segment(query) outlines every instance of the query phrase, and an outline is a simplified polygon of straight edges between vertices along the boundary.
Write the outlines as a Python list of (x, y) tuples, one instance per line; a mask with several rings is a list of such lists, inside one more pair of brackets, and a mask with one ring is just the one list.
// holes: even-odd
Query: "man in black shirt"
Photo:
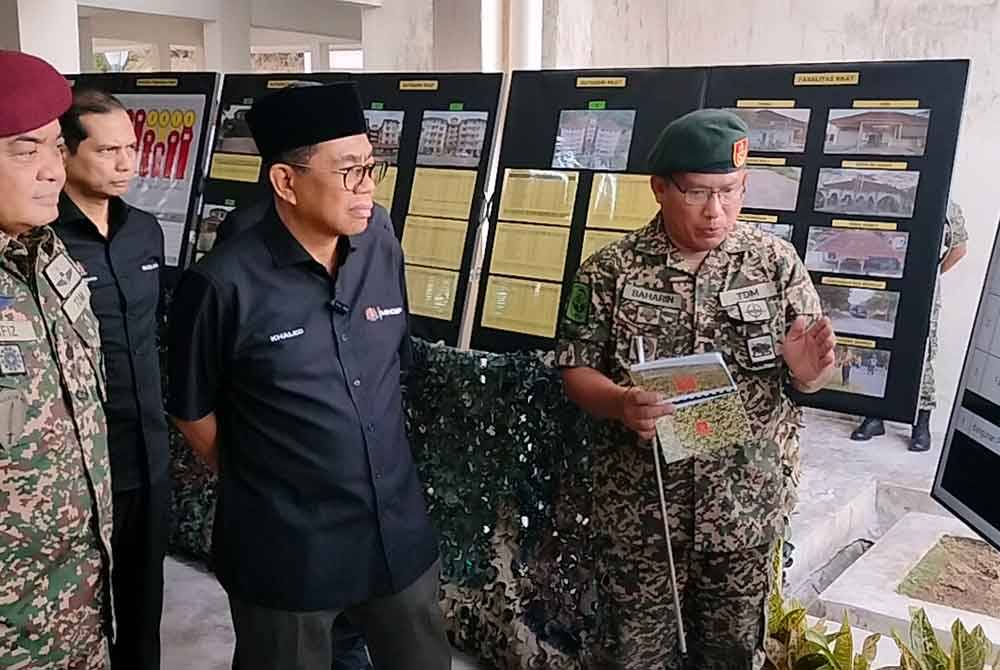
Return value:
[(127, 205), (122, 199), (135, 175), (136, 139), (132, 123), (122, 103), (108, 94), (93, 90), (76, 90), (71, 107), (60, 119), (66, 146), (65, 159), (67, 180), (59, 205), (59, 218), (53, 226), (73, 258), (85, 266), (93, 311), (98, 318), (109, 393), (105, 404), (112, 475), (114, 516), (112, 584), (118, 631), (112, 649), (112, 670), (157, 670), (160, 666), (160, 626), (163, 592), (163, 563), (168, 538), (169, 460), (167, 428), (163, 408), (157, 342), (160, 272), (164, 252), (162, 231), (154, 216)]
[(183, 275), (170, 309), (170, 411), (193, 449), (219, 472), (219, 495), (213, 541), (215, 571), (229, 596), (237, 640), (235, 656), (241, 670), (328, 670), (332, 662), (334, 620), (343, 611), (362, 628), (377, 670), (447, 670), (452, 662), (438, 600), (439, 570), (436, 535), (431, 526), (406, 435), (399, 375), (410, 359), (402, 252), (391, 227), (370, 224), (375, 184), (385, 169), (374, 161), (355, 84), (336, 85), (287, 89), (257, 100), (248, 117), (275, 194), (275, 210), (236, 241), (224, 244)]

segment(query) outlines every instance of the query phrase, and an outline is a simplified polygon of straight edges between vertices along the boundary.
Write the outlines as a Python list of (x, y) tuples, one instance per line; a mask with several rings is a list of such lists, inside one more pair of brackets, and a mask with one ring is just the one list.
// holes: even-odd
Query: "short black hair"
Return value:
[(307, 165), (317, 151), (319, 147), (313, 144), (287, 150), (282, 152), (271, 161), (272, 164)]
[(62, 132), (68, 151), (72, 154), (76, 152), (79, 146), (88, 136), (86, 130), (81, 121), (81, 117), (90, 114), (107, 114), (118, 110), (127, 111), (122, 102), (114, 96), (102, 90), (85, 88), (73, 91), (72, 106), (59, 118)]

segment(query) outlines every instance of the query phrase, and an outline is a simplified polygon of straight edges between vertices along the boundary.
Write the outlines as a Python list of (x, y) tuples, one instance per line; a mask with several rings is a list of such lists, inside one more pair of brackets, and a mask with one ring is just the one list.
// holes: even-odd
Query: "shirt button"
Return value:
[(367, 427), (370, 432), (374, 432), (375, 431), (375, 427), (374, 423), (369, 423)]
[(376, 480), (381, 480), (383, 475), (381, 471), (377, 471), (375, 475)]
[(345, 342), (346, 342), (350, 339), (348, 334), (342, 334), (341, 336), (341, 340)]
[(353, 386), (358, 387), (361, 385), (361, 381), (360, 379), (356, 379), (354, 380), (353, 381)]

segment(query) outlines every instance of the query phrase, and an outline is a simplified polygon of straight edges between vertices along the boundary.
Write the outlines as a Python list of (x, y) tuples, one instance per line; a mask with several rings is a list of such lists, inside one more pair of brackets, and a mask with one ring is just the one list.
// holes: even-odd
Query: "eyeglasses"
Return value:
[(738, 204), (745, 194), (746, 188), (745, 184), (741, 184), (721, 189), (695, 188), (684, 189), (671, 177), (667, 175), (667, 179), (683, 194), (686, 204), (693, 206), (705, 206), (713, 195), (718, 195), (721, 205), (727, 205)]
[(305, 170), (314, 169), (324, 172), (328, 172), (342, 175), (344, 187), (347, 191), (356, 192), (363, 183), (366, 177), (370, 177), (377, 186), (386, 176), (389, 166), (387, 162), (380, 161), (364, 165), (357, 165), (342, 169), (320, 169), (308, 165), (296, 163), (285, 163), (291, 166)]

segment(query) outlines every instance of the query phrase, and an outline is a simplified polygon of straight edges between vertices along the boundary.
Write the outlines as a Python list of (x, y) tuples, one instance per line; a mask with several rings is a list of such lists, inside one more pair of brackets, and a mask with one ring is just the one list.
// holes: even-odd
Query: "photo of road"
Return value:
[(797, 167), (750, 167), (748, 171), (748, 182), (744, 206), (748, 208), (792, 211), (796, 209), (802, 169)]
[(893, 338), (900, 293), (889, 291), (822, 285), (816, 286), (825, 313), (832, 321), (836, 333), (843, 334), (864, 335), (872, 337), (885, 338)]
[(838, 345), (835, 351), (835, 367), (837, 371), (833, 379), (825, 388), (836, 391), (879, 398), (884, 397), (887, 383), (889, 362), (891, 355), (888, 351)]

